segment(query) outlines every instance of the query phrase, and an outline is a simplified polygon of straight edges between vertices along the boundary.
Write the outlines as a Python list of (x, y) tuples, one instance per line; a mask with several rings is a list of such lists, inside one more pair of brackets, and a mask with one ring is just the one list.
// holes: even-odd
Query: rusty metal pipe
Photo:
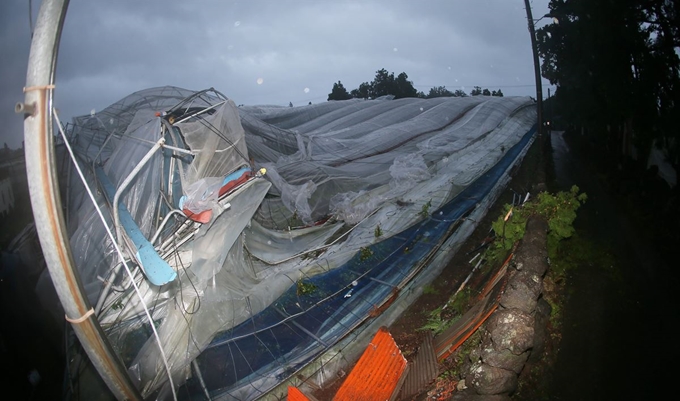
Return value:
[(26, 164), (30, 195), (36, 227), (49, 272), (66, 315), (88, 356), (104, 381), (118, 400), (142, 400), (141, 396), (128, 375), (124, 365), (113, 350), (101, 328), (85, 295), (74, 263), (66, 230), (56, 174), (56, 159), (53, 140), (52, 108), (55, 70), (60, 37), (69, 0), (45, 0), (41, 5), (33, 36), (28, 64), (24, 105), (34, 105), (33, 114), (24, 114), (24, 129)]

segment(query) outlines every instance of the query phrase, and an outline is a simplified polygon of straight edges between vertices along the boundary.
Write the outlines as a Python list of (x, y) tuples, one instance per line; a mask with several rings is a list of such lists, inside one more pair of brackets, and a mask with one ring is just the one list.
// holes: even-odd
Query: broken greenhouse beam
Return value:
[[(117, 207), (121, 223), (127, 235), (131, 240), (136, 248), (136, 252), (135, 256), (139, 262), (146, 276), (151, 283), (155, 285), (160, 286), (172, 281), (177, 277), (177, 273), (169, 265), (166, 261), (161, 258), (155, 250), (152, 244), (146, 239), (123, 202), (111, 207)], [(101, 167), (97, 166), (95, 169), (98, 180), (108, 201), (112, 203), (115, 197), (115, 189), (113, 185), (110, 181)]]
[(449, 328), (436, 337), (434, 341), (434, 347), (437, 358), (440, 362), (447, 358), (471, 336), (486, 320), (495, 311), (499, 304), (499, 299), (503, 292), (507, 279), (507, 274), (502, 280), (498, 280), (495, 285), (487, 295), (480, 300)]

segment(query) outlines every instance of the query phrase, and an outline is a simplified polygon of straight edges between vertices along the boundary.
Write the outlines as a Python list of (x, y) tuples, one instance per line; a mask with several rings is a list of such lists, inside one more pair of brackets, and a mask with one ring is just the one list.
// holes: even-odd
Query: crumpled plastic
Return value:
[(219, 191), (222, 185), (223, 178), (217, 177), (205, 177), (189, 185), (180, 201), (180, 209), (186, 209), (197, 214), (210, 209), (214, 210), (219, 208), (218, 197)]

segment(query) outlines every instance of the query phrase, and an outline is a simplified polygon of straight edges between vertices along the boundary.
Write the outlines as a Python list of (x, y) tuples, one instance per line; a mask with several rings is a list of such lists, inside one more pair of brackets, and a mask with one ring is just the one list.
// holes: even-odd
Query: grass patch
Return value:
[(469, 288), (465, 288), (457, 294), (449, 299), (446, 304), (431, 311), (426, 313), (427, 317), (426, 323), (417, 331), (431, 330), (435, 336), (441, 333), (453, 325), (463, 314), (469, 307), (472, 297), (472, 293)]
[(431, 294), (435, 295), (439, 293), (437, 289), (431, 284), (429, 284), (423, 287), (423, 294)]
[(373, 256), (373, 251), (368, 247), (361, 247), (360, 250), (360, 261), (364, 261), (368, 259)]

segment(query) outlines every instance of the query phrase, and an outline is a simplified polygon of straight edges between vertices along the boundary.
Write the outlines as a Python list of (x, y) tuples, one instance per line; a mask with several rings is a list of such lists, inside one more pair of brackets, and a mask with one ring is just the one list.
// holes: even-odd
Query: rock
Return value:
[(551, 293), (555, 291), (556, 285), (550, 276), (546, 276), (543, 281), (544, 294), (545, 293)]
[(489, 319), (487, 323), (487, 329), (491, 335), (495, 350), (500, 351), (506, 349), (516, 355), (522, 354), (533, 346), (535, 320), (533, 316), (517, 309), (506, 309), (504, 310), (497, 310)]
[(529, 356), (530, 350), (519, 355), (515, 355), (507, 349), (500, 351), (493, 350), (490, 346), (482, 349), (482, 353), (481, 358), (484, 363), (494, 367), (512, 371), (518, 374), (521, 372)]
[(527, 270), (516, 271), (511, 275), (504, 293), (500, 299), (500, 304), (507, 309), (517, 308), (527, 313), (532, 313), (535, 309), (537, 300), (542, 291), (542, 278), (535, 273)]
[(488, 341), (487, 338), (490, 338), (489, 335), (488, 331), (487, 331), (482, 328), (479, 329), (482, 330), (482, 339), (480, 342), (480, 344), (472, 349), (468, 357), (469, 361), (473, 364), (479, 361), (481, 357), (481, 349), (480, 345)]
[(536, 314), (546, 318), (549, 318), (552, 312), (552, 308), (550, 304), (543, 298), (540, 298), (537, 304), (536, 313)]
[(477, 394), (485, 395), (502, 394), (510, 394), (517, 388), (518, 378), (517, 374), (512, 371), (494, 367), (484, 363), (476, 363), (465, 378), (467, 386), (473, 388)]
[(530, 356), (529, 357), (529, 362), (536, 362), (540, 360), (544, 352), (548, 333), (547, 327), (552, 310), (552, 308), (548, 302), (544, 299), (540, 298), (537, 303), (536, 311), (534, 315), (535, 319), (534, 332), (534, 345)]
[(547, 239), (547, 235), (548, 227), (547, 223), (544, 219), (537, 217), (530, 217), (527, 222), (526, 231), (525, 235), (515, 255), (515, 258), (518, 270), (533, 272), (541, 277), (545, 274), (548, 268)]
[(509, 401), (518, 384), (518, 376), (529, 358), (540, 359), (544, 351), (547, 324), (551, 313), (550, 306), (543, 298), (539, 299), (544, 289), (543, 278), (548, 269), (547, 246), (547, 236), (548, 226), (546, 221), (537, 217), (530, 217), (527, 223), (526, 233), (515, 255), (515, 268), (512, 272), (504, 292), (499, 300), (499, 307), (486, 322), (480, 345), (470, 353), (470, 367), (452, 399), (462, 401)]
[(467, 389), (464, 378), (463, 380), (459, 381), (457, 385), (456, 384), (456, 388), (458, 391), (462, 391), (466, 389)]

